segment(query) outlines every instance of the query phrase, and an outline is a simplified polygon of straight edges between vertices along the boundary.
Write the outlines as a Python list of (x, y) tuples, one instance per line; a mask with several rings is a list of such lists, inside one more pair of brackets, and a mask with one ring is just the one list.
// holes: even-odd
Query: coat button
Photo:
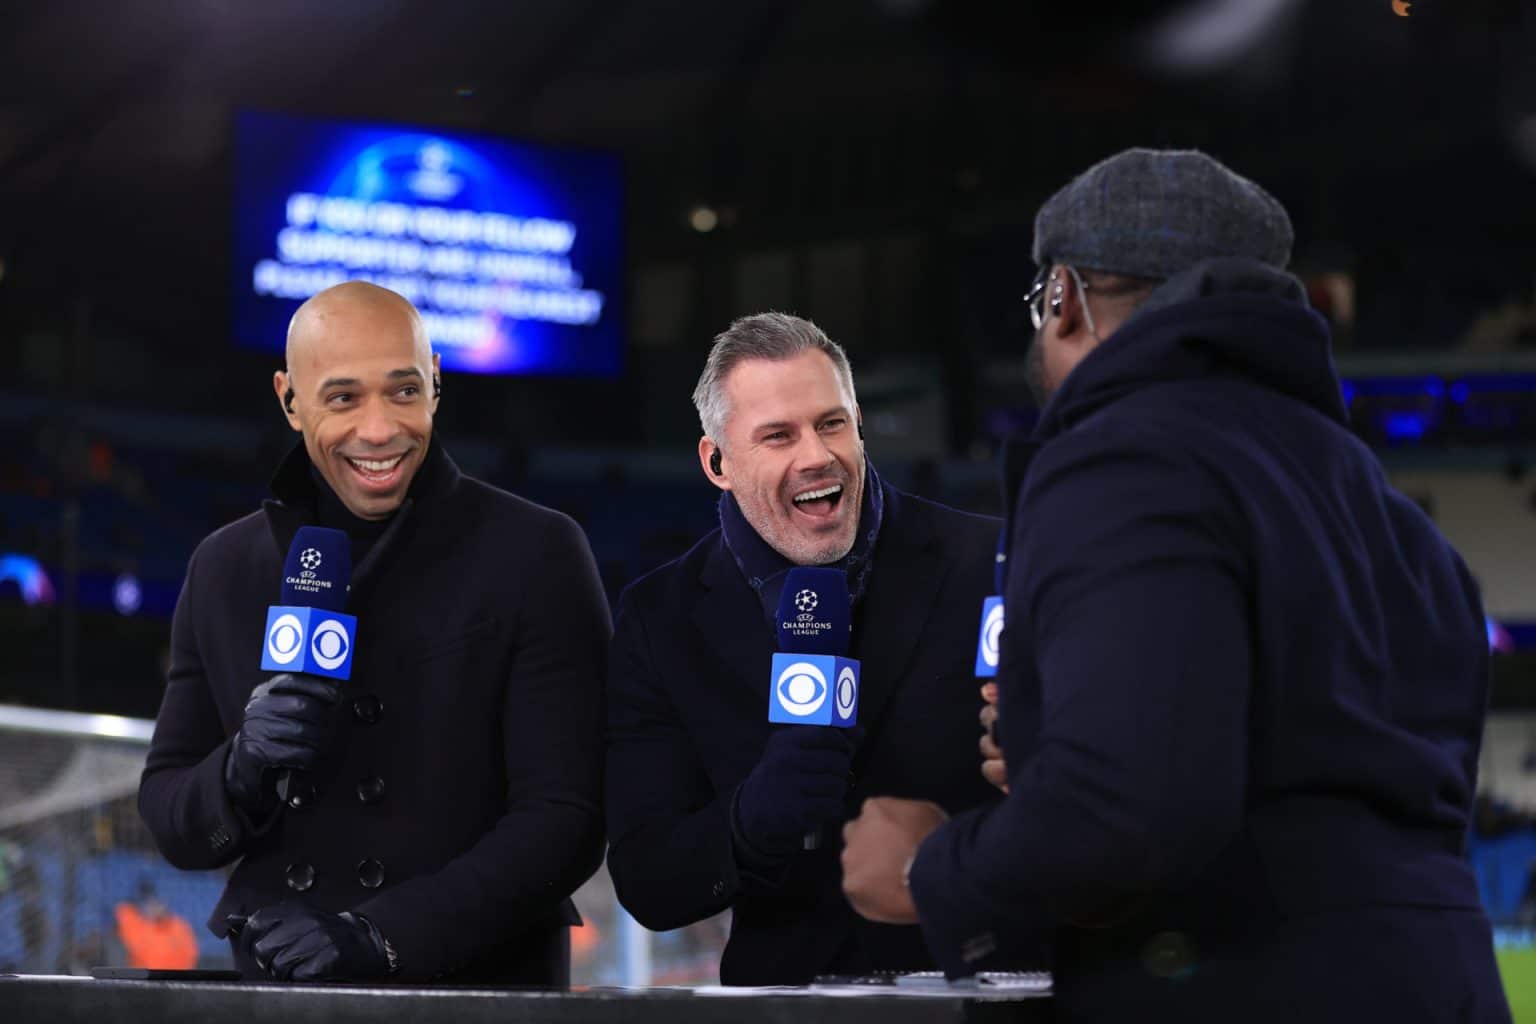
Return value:
[(357, 864), (357, 871), (359, 883), (365, 888), (376, 889), (382, 886), (385, 877), (384, 866), (376, 859), (365, 859)]
[(303, 892), (310, 890), (315, 883), (316, 873), (314, 867), (306, 863), (289, 864), (285, 871), (285, 878), (287, 886), (294, 891)]
[(377, 696), (370, 694), (364, 694), (355, 698), (352, 703), (352, 708), (354, 716), (358, 722), (371, 725), (377, 723), (381, 717), (382, 707), (382, 702)]
[(290, 808), (297, 810), (304, 809), (314, 804), (316, 793), (313, 784), (306, 780), (295, 777), (290, 783), (288, 789), (287, 803)]
[(358, 799), (365, 804), (375, 804), (382, 800), (385, 794), (385, 784), (383, 779), (377, 776), (370, 776), (358, 781), (356, 788)]
[(712, 885), (712, 894), (718, 897), (724, 895), (727, 886), (721, 881), (717, 881)]

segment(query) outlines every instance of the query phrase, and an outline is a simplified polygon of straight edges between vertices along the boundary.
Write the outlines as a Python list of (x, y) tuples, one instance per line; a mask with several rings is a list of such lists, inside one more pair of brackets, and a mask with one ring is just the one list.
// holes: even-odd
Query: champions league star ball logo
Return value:
[(795, 597), (795, 605), (799, 612), (806, 614), (812, 613), (818, 605), (819, 600), (817, 595), (813, 590), (800, 590)]
[(322, 557), (320, 552), (314, 548), (307, 548), (301, 553), (300, 560), (301, 566), (306, 570), (313, 571), (318, 569), (322, 562)]

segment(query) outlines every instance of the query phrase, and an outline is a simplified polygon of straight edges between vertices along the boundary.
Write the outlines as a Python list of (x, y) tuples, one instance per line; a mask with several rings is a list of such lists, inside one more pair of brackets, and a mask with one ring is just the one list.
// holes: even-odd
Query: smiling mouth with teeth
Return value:
[(795, 496), (793, 500), (798, 503), (816, 500), (841, 494), (842, 490), (842, 485), (833, 485), (829, 487), (817, 490), (805, 492), (799, 495)]
[(814, 516), (820, 517), (830, 515), (840, 503), (844, 489), (842, 484), (834, 484), (829, 486), (803, 492), (792, 497), (792, 505), (798, 511)]
[(368, 484), (379, 485), (387, 485), (391, 483), (408, 452), (404, 452), (382, 459), (371, 459), (343, 456), (345, 461), (355, 474)]
[(394, 456), (386, 460), (368, 460), (352, 458), (348, 458), (349, 462), (363, 470), (377, 473), (386, 472), (395, 467), (404, 456), (403, 454)]

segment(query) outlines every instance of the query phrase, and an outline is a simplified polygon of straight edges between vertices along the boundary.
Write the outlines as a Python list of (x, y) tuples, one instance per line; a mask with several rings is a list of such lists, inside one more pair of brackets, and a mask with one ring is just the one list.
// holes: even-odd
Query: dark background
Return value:
[[(1479, 457), (1524, 467), (1536, 422), (1536, 11), (1517, 0), (1420, 0), (1401, 18), (1388, 0), (1193, 0), (1167, 3), (926, 0), (661, 0), (532, 0), (514, 3), (168, 1), (152, 5), (85, 2), (7, 4), (0, 13), (0, 432), (0, 550), (40, 559), (59, 591), (54, 605), (25, 607), (14, 584), (0, 583), (0, 635), (12, 652), (0, 669), (0, 701), (153, 714), (171, 606), (191, 547), (208, 531), (253, 508), (290, 438), (271, 397), (272, 357), (234, 347), (230, 321), (231, 127), (239, 108), (439, 126), (618, 152), (627, 174), (626, 371), (612, 380), (448, 376), (438, 429), (465, 469), (575, 515), (588, 529), (611, 591), (679, 550), (714, 522), (713, 494), (693, 463), (698, 426), (688, 398), (710, 338), (737, 315), (778, 307), (817, 319), (852, 354), (876, 464), (899, 484), (977, 511), (998, 508), (992, 460), (1001, 437), (1029, 420), (1018, 364), (1030, 331), (1019, 298), (1034, 271), (1028, 252), (1035, 208), (1078, 171), (1128, 145), (1200, 147), (1265, 185), (1290, 208), (1298, 240), (1294, 264), (1334, 323), (1341, 363), (1352, 374), (1448, 379), (1476, 372), (1509, 382), (1492, 418), (1436, 419), (1418, 445), (1480, 449)], [(133, 615), (112, 610), (111, 585), (124, 572), (139, 580), (145, 604)], [(1359, 429), (1395, 458), (1402, 439), (1362, 405)], [(1379, 400), (1417, 411), (1433, 400), (1414, 388)]]

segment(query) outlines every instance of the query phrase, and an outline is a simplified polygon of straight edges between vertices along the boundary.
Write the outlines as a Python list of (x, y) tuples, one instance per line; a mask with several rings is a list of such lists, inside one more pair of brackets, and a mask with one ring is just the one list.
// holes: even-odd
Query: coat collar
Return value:
[[(435, 437), (429, 443), (427, 454), (400, 507), (391, 519), (388, 527), (354, 571), (347, 608), (354, 610), (377, 580), (380, 566), (391, 560), (422, 518), (456, 488), (463, 475)], [(311, 474), (311, 461), (301, 439), (287, 454), (269, 483), (272, 496), (261, 506), (280, 559), (287, 552), (298, 529), (316, 521), (318, 495)]]
[(1307, 305), (1304, 286), (1295, 277), (1254, 261), (1217, 259), (1204, 261), (1165, 281), (1129, 320), (1084, 357), (1065, 379), (1042, 411), (1032, 436), (1041, 442), (1061, 434), (1122, 397), (1154, 384), (1216, 378), (1245, 380), (1307, 404), (1341, 424), (1348, 419), (1330, 349), (1330, 335), (1326, 322)]

